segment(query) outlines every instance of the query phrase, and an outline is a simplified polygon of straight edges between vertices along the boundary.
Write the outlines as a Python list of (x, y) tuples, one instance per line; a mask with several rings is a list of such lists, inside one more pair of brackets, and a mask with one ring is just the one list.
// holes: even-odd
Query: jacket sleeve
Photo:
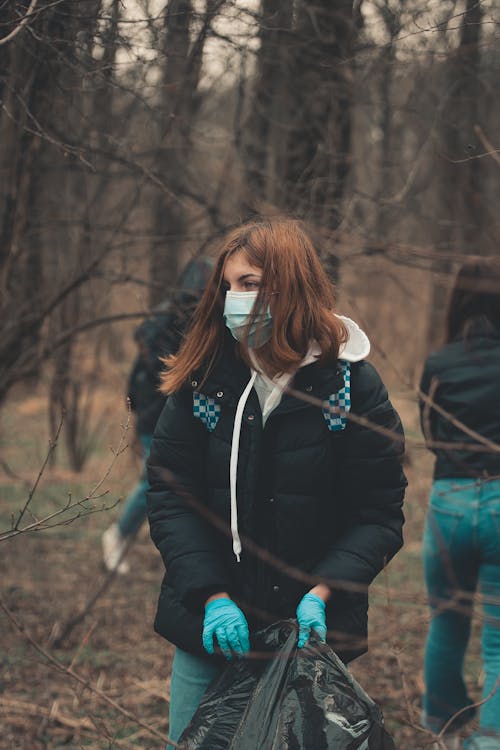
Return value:
[(324, 559), (318, 564), (314, 573), (341, 582), (368, 586), (385, 565), (402, 546), (402, 528), (404, 521), (402, 506), (405, 489), (407, 483), (401, 464), (404, 448), (402, 427), (399, 417), (389, 401), (387, 392), (376, 370), (365, 361), (351, 367), (351, 413), (365, 418), (371, 423), (390, 430), (396, 438), (378, 432), (370, 426), (349, 420), (343, 435), (336, 439), (337, 460), (339, 468), (339, 488), (342, 506), (343, 530), (333, 543)]
[(203, 486), (207, 433), (202, 423), (192, 415), (192, 393), (179, 391), (167, 399), (155, 431), (148, 463), (149, 488), (147, 502), (151, 536), (162, 556), (167, 572), (168, 582), (184, 605), (192, 609), (199, 609), (207, 596), (216, 591), (227, 590), (229, 585), (227, 574), (221, 561), (214, 532), (208, 519), (203, 515), (204, 501)]

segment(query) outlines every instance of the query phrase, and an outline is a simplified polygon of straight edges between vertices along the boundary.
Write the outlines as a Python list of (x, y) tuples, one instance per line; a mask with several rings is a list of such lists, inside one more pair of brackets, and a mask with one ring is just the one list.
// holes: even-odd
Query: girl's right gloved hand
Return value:
[(215, 635), (219, 646), (226, 659), (231, 660), (233, 652), (239, 657), (248, 653), (250, 649), (248, 624), (243, 613), (231, 599), (223, 597), (213, 600), (206, 604), (202, 639), (205, 650), (210, 654), (214, 654), (214, 644), (213, 640)]
[(319, 597), (311, 593), (307, 593), (302, 599), (297, 607), (296, 614), (299, 626), (298, 648), (304, 647), (310, 636), (311, 630), (315, 630), (321, 641), (326, 642), (327, 629), (325, 612), (326, 608), (325, 602)]

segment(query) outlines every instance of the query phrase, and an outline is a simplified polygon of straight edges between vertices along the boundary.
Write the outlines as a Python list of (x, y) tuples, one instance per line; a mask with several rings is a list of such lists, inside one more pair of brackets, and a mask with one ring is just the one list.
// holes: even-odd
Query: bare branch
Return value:
[[(62, 424), (62, 419), (57, 432), (56, 440), (52, 443), (41, 469), (16, 523), (8, 530), (0, 532), (0, 542), (12, 539), (20, 535), (38, 531), (46, 530), (55, 526), (67, 525), (80, 518), (115, 507), (116, 501), (109, 506), (102, 505), (96, 508), (93, 504), (89, 507), (87, 503), (100, 499), (108, 494), (107, 490), (99, 495), (99, 491), (103, 484), (109, 477), (118, 458), (128, 447), (125, 441), (126, 435), (129, 429), (131, 417), (130, 407), (126, 423), (122, 427), (122, 431), (117, 449), (112, 449), (113, 457), (103, 475), (84, 498), (74, 501), (70, 493), (65, 504), (53, 512), (39, 519), (34, 518), (32, 522), (20, 528), (21, 520), (25, 515), (32, 501), (34, 494), (45, 471), (51, 454), (55, 447)], [(60, 518), (69, 511), (74, 511), (74, 515), (62, 519)]]
[(33, 13), (38, 0), (31, 0), (30, 5), (25, 15), (18, 24), (7, 36), (0, 39), (0, 46), (5, 44), (12, 40), (24, 27), (28, 22)]
[(109, 705), (119, 713), (134, 723), (138, 724), (150, 734), (165, 742), (169, 742), (174, 747), (179, 747), (176, 743), (170, 740), (168, 736), (147, 724), (131, 712), (123, 707), (99, 688), (95, 686), (88, 680), (83, 677), (70, 666), (65, 665), (44, 648), (28, 633), (26, 629), (18, 620), (7, 606), (0, 594), (0, 606), (13, 626), (22, 637), (25, 640), (30, 644), (35, 651), (45, 659), (47, 663), (58, 671), (68, 676), (91, 692), (101, 701)]
[(18, 531), (20, 523), (23, 519), (25, 514), (28, 509), (51, 457), (57, 446), (64, 419), (64, 413), (62, 413), (59, 424), (57, 428), (56, 433), (53, 439), (49, 441), (49, 448), (43, 463), (33, 486), (29, 492), (25, 504), (19, 513), (17, 520), (13, 528), (13, 531)]
[(475, 132), (487, 150), (485, 154), (479, 156), (491, 156), (500, 167), (500, 149), (495, 149), (479, 125), (477, 125), (473, 128)]

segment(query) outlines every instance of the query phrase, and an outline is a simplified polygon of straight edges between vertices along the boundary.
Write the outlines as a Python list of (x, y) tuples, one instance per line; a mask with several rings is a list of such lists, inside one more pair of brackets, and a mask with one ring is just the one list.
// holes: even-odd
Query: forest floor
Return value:
[[(86, 497), (100, 479), (105, 479), (93, 499), (76, 510), (98, 510), (73, 520), (74, 509), (54, 518), (53, 527), (0, 542), (1, 597), (8, 611), (0, 609), (1, 640), (0, 645), (0, 750), (51, 750), (55, 748), (99, 750), (146, 748), (163, 750), (168, 729), (169, 670), (173, 648), (153, 633), (152, 625), (163, 566), (144, 526), (129, 553), (132, 574), (114, 578), (82, 622), (76, 626), (62, 644), (54, 647), (54, 637), (86, 604), (105, 578), (101, 556), (101, 534), (118, 512), (116, 504), (135, 483), (140, 465), (130, 449), (113, 459), (123, 433), (121, 424), (128, 421), (119, 388), (98, 389), (93, 408), (107, 428), (91, 438), (91, 454), (82, 473), (70, 472), (62, 445), (58, 447), (56, 465), (44, 472), (23, 523), (55, 513), (68, 501)], [(410, 449), (407, 471), (410, 482), (406, 509), (405, 546), (372, 588), (370, 615), (370, 652), (351, 665), (353, 674), (382, 709), (398, 750), (423, 750), (432, 739), (418, 728), (422, 687), (422, 655), (428, 617), (421, 567), (421, 537), (432, 466), (429, 456), (422, 449)], [(9, 528), (22, 508), (44, 460), (49, 441), (45, 397), (24, 392), (14, 395), (2, 415), (0, 441), (3, 464), (0, 475), (0, 532)], [(479, 696), (478, 621), (475, 625), (466, 675), (473, 695)], [(396, 395), (394, 400), (401, 412), (409, 438), (419, 437), (414, 403)]]

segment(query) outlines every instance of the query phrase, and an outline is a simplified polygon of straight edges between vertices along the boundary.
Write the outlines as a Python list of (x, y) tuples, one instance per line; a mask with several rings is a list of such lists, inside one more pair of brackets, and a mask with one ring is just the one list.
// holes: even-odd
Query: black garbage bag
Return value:
[(303, 649), (297, 650), (297, 624), (291, 620), (277, 623), (255, 634), (252, 640), (252, 658), (231, 662), (208, 689), (195, 715), (179, 740), (181, 750), (396, 750), (393, 741), (384, 729), (382, 712), (354, 679), (330, 647), (320, 642), (314, 634)]

